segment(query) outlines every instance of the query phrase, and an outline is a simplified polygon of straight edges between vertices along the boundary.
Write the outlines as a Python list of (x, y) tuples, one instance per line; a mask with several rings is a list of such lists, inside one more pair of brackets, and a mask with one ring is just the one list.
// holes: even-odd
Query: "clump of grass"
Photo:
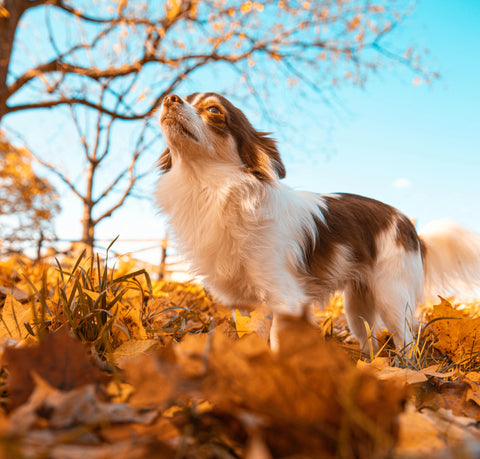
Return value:
[[(81, 341), (93, 344), (99, 355), (103, 357), (114, 349), (119, 334), (123, 334), (130, 338), (129, 330), (121, 316), (122, 308), (122, 301), (128, 292), (134, 289), (140, 293), (140, 301), (134, 306), (142, 308), (142, 316), (147, 303), (152, 301), (152, 284), (148, 273), (143, 269), (115, 278), (115, 269), (108, 269), (108, 252), (115, 241), (107, 248), (105, 260), (101, 260), (99, 254), (86, 259), (86, 250), (79, 256), (70, 270), (64, 270), (57, 259), (58, 282), (53, 292), (47, 290), (47, 271), (43, 274), (41, 287), (37, 288), (31, 279), (25, 278), (32, 288), (40, 307), (33, 307), (34, 320), (26, 327), (31, 334), (41, 339), (47, 331), (51, 331), (66, 323), (71, 330)], [(144, 287), (138, 278), (142, 278), (149, 294), (147, 299)]]
[(364, 323), (368, 336), (367, 341), (368, 360), (372, 361), (378, 357), (388, 357), (390, 365), (394, 367), (406, 368), (418, 371), (436, 364), (439, 372), (452, 370), (449, 360), (434, 347), (435, 341), (431, 335), (424, 333), (425, 329), (429, 327), (429, 323), (425, 324), (423, 320), (420, 324), (419, 329), (414, 331), (414, 328), (408, 322), (406, 325), (415, 337), (413, 341), (405, 344), (402, 348), (397, 348), (393, 341), (393, 335), (386, 330), (383, 331), (376, 336), (373, 332), (373, 327), (371, 328), (365, 320)]

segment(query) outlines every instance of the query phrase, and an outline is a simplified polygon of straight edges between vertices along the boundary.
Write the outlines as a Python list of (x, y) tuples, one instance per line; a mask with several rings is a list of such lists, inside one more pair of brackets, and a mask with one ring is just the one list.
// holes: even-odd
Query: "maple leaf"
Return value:
[(72, 336), (68, 328), (63, 327), (53, 333), (48, 335), (36, 346), (20, 348), (8, 348), (4, 351), (2, 362), (8, 369), (7, 389), (9, 396), (9, 408), (12, 409), (27, 401), (35, 386), (32, 372), (36, 373), (52, 386), (58, 389), (67, 391), (88, 384), (100, 382), (102, 378), (101, 371), (89, 361), (85, 348), (80, 341)]
[(452, 306), (450, 302), (442, 298), (442, 302), (434, 307), (430, 323), (431, 327), (437, 338), (437, 342), (433, 344), (438, 350), (448, 355), (458, 363), (464, 363), (480, 353), (480, 318), (470, 318), (466, 317), (459, 311)]

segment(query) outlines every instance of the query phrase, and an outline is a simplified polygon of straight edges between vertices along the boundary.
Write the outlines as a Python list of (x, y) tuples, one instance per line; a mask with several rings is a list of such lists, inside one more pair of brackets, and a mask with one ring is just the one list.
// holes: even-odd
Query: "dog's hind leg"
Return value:
[(352, 281), (346, 287), (344, 293), (344, 307), (347, 320), (350, 330), (359, 342), (361, 350), (365, 353), (367, 351), (369, 339), (372, 339), (373, 350), (376, 351), (378, 347), (374, 336), (369, 336), (367, 329), (373, 331), (377, 314), (375, 299), (373, 294), (369, 287), (363, 283)]

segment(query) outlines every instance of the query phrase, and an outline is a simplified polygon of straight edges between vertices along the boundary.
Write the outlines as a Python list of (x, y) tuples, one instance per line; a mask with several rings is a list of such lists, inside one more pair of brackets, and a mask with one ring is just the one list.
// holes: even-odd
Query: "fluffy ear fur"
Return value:
[(247, 168), (247, 170), (255, 175), (260, 179), (270, 182), (275, 180), (275, 174), (281, 179), (285, 177), (286, 171), (277, 148), (275, 140), (270, 137), (268, 137), (269, 133), (256, 131), (241, 110), (240, 110), (223, 97), (221, 99), (223, 104), (227, 109), (229, 116), (229, 127), (233, 135), (236, 140), (240, 158)]
[(242, 132), (237, 138), (239, 153), (242, 160), (248, 170), (260, 179), (270, 182), (276, 178), (271, 174), (275, 174), (281, 179), (285, 177), (286, 171), (277, 148), (275, 140), (269, 137), (267, 133), (260, 132), (252, 130), (252, 131)]
[(171, 149), (167, 148), (166, 149), (161, 155), (158, 161), (158, 165), (160, 169), (163, 173), (168, 172), (172, 166), (172, 162), (170, 150)]

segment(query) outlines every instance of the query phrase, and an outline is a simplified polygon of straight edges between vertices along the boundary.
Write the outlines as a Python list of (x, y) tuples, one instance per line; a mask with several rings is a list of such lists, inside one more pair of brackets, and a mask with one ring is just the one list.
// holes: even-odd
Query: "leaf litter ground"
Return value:
[(380, 353), (363, 359), (347, 328), (340, 298), (334, 298), (326, 310), (317, 312), (317, 328), (295, 319), (282, 333), (279, 352), (272, 354), (265, 340), (269, 319), (267, 312), (259, 310), (246, 317), (237, 312), (235, 322), (230, 311), (213, 300), (201, 287), (190, 284), (151, 282), (145, 272), (134, 270), (131, 262), (122, 263), (114, 273), (86, 260), (72, 260), (69, 270), (35, 266), (19, 259), (0, 264), (0, 290), (2, 353), (2, 404), (0, 452), (5, 458), (249, 458), (362, 458), (479, 457), (480, 448), (480, 376), (477, 304), (457, 306), (453, 300), (425, 308), (422, 338), (401, 353), (389, 348), (387, 335), (378, 338), (387, 342)]

